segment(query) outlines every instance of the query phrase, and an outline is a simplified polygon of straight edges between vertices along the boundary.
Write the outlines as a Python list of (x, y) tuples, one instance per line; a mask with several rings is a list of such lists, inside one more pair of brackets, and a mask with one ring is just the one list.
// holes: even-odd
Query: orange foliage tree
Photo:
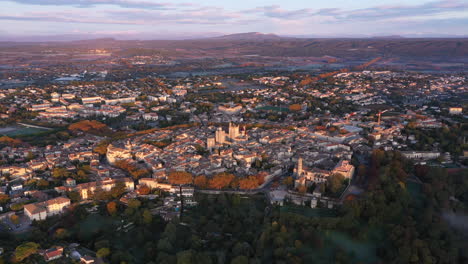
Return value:
[(235, 178), (236, 177), (232, 174), (228, 173), (220, 173), (216, 175), (211, 179), (209, 181), (209, 187), (215, 189), (223, 189), (227, 187), (232, 183)]
[(193, 175), (190, 173), (182, 171), (173, 171), (168, 175), (168, 179), (171, 184), (191, 184), (193, 180)]
[(150, 171), (148, 169), (144, 168), (138, 168), (135, 163), (131, 162), (127, 160), (119, 160), (114, 163), (115, 166), (119, 168), (128, 172), (134, 179), (138, 179), (146, 177), (150, 175)]
[(250, 176), (246, 178), (239, 180), (239, 186), (241, 189), (245, 189), (249, 190), (258, 188), (260, 185), (264, 183), (264, 179), (267, 174), (266, 172), (265, 172), (258, 173), (260, 174)]
[(4, 136), (0, 137), (0, 146), (4, 146), (2, 145), (9, 146), (17, 146), (22, 144), (22, 141), (18, 139), (14, 139), (7, 136)]
[(79, 131), (91, 133), (96, 134), (102, 134), (111, 132), (111, 130), (104, 124), (100, 122), (93, 120), (85, 120), (75, 123), (71, 124), (68, 128), (70, 131), (74, 132)]
[(239, 181), (239, 187), (242, 189), (247, 189), (249, 190), (257, 188), (259, 185), (258, 186), (258, 181), (256, 177), (254, 176), (249, 176), (240, 180)]
[(199, 188), (207, 188), (208, 186), (208, 180), (205, 175), (201, 175), (199, 176), (198, 176), (194, 178), (194, 182), (195, 186), (197, 186)]
[(295, 111), (296, 112), (301, 110), (302, 109), (301, 105), (297, 104), (293, 104), (289, 106), (289, 110), (291, 111)]
[(145, 185), (144, 185), (137, 190), (140, 195), (148, 195), (150, 192), (151, 191), (149, 187)]
[(115, 215), (117, 211), (117, 206), (116, 202), (112, 201), (112, 202), (107, 203), (106, 208), (107, 206), (107, 210), (110, 215)]

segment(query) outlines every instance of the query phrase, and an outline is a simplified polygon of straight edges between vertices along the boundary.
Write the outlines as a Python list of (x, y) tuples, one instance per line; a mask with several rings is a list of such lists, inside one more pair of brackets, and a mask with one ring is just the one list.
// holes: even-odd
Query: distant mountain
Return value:
[(387, 36), (377, 36), (371, 37), (374, 39), (402, 39), (406, 37), (399, 35), (389, 35)]
[(221, 36), (212, 38), (212, 39), (223, 40), (248, 40), (252, 41), (261, 40), (278, 40), (284, 38), (286, 38), (273, 34), (267, 34), (256, 32), (250, 32), (246, 33), (241, 33), (226, 35)]

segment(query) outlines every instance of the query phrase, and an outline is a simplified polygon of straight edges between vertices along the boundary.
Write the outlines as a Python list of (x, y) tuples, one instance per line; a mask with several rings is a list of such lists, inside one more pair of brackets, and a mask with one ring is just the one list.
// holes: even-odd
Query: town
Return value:
[[(467, 81), (465, 75), (410, 73), (402, 72), (361, 70), (333, 74), (318, 81), (303, 73), (284, 73), (280, 75), (261, 75), (253, 74), (173, 78), (156, 77), (118, 82), (60, 80), (49, 85), (5, 89), (0, 92), (1, 111), (0, 166), (0, 218), (4, 231), (19, 234), (40, 228), (42, 222), (57, 223), (51, 227), (60, 236), (60, 219), (86, 207), (84, 214), (95, 214), (104, 209), (105, 214), (116, 215), (119, 207), (125, 207), (126, 216), (146, 203), (142, 216), (149, 224), (153, 216), (169, 222), (182, 222), (197, 208), (201, 196), (235, 195), (261, 197), (274, 207), (289, 206), (334, 212), (345, 202), (363, 197), (374, 176), (369, 168), (374, 159), (391, 152), (399, 153), (404, 160), (422, 166), (460, 170), (468, 165), (465, 121)], [(37, 243), (29, 242), (15, 252), (17, 261), (37, 252), (45, 261), (69, 259), (83, 263), (99, 263), (109, 256), (109, 248), (96, 246), (94, 251), (79, 243), (65, 243), (61, 242), (49, 248), (39, 247)], [(410, 175), (400, 162), (393, 169), (400, 182), (419, 185), (421, 181), (414, 173)], [(118, 229), (126, 233), (136, 224), (127, 217)]]

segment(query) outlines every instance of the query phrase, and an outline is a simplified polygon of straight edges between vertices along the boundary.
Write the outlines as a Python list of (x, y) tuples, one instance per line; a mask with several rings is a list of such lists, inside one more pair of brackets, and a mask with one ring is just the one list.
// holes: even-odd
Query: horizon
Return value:
[(342, 0), (333, 0), (326, 3), (312, 3), (302, 0), (295, 0), (287, 2), (258, 0), (248, 2), (242, 0), (238, 3), (220, 3), (210, 0), (200, 0), (187, 3), (181, 0), (177, 0), (167, 3), (150, 0), (82, 0), (76, 1), (0, 0), (2, 7), (0, 18), (5, 26), (0, 31), (0, 41), (33, 41), (37, 39), (57, 38), (51, 40), (78, 40), (102, 38), (114, 38), (120, 40), (175, 40), (204, 38), (249, 32), (271, 33), (286, 37), (319, 38), (369, 38), (383, 36), (394, 36), (430, 38), (459, 37), (464, 38), (468, 36), (468, 0), (442, 0), (438, 1), (414, 0), (406, 2), (385, 0), (376, 4), (368, 0), (350, 3)]
[[(273, 33), (251, 32), (238, 32), (240, 33), (225, 34), (221, 33), (215, 34), (209, 34), (197, 36), (179, 36), (157, 37), (153, 38), (149, 37), (143, 37), (141, 38), (129, 36), (102, 35), (88, 34), (71, 34), (57, 35), (35, 36), (0, 36), (0, 42), (14, 42), (21, 43), (36, 42), (40, 43), (49, 42), (61, 42), (92, 41), (102, 40), (125, 41), (178, 41), (201, 40), (240, 40), (255, 39), (255, 35), (266, 36), (274, 36), (271, 38), (266, 38), (266, 40), (293, 39), (364, 39), (387, 40), (395, 40), (428, 39), (464, 39), (468, 38), (468, 35), (426, 35), (416, 36), (412, 35), (408, 36), (402, 35), (365, 35), (329, 36), (311, 35), (307, 36), (303, 35), (280, 35)], [(262, 40), (261, 38), (256, 40)]]

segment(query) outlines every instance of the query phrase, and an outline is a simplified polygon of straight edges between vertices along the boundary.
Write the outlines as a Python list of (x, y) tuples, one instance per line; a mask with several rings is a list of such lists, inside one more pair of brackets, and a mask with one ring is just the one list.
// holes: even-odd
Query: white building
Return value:
[(31, 220), (37, 220), (35, 221), (45, 220), (47, 217), (55, 215), (60, 214), (65, 210), (63, 209), (70, 205), (70, 199), (63, 197), (59, 197), (57, 198), (42, 202), (24, 205), (24, 212), (27, 217)]

